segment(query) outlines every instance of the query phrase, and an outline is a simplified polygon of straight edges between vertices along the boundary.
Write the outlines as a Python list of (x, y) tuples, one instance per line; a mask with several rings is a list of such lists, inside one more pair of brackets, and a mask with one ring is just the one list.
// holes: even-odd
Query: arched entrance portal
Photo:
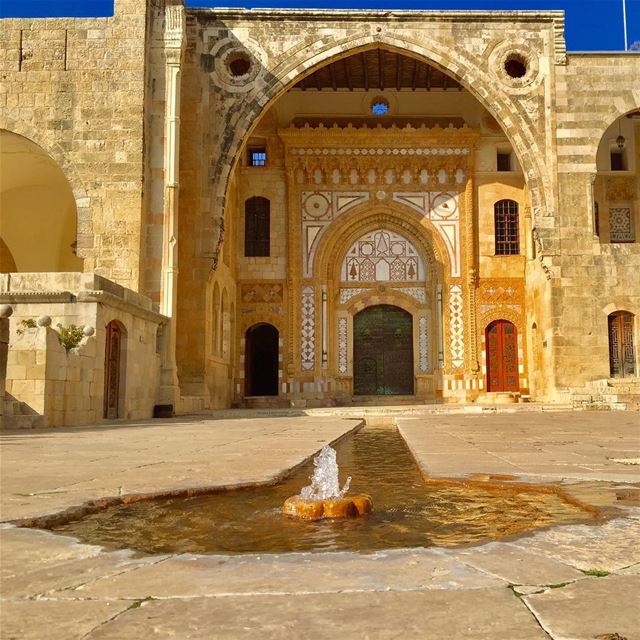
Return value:
[(124, 347), (126, 339), (126, 330), (118, 321), (113, 320), (106, 327), (104, 378), (104, 394), (103, 417), (108, 420), (123, 417), (123, 395), (121, 391), (124, 387), (124, 374), (125, 368)]
[(413, 320), (411, 314), (398, 307), (390, 305), (379, 305), (366, 308), (355, 315), (353, 331), (354, 341), (354, 395), (410, 395), (414, 393), (413, 342)]
[(633, 314), (623, 311), (619, 311), (609, 315), (608, 320), (610, 364), (610, 376), (618, 378), (631, 377), (635, 376), (635, 362), (633, 338)]
[(487, 326), (485, 334), (486, 344), (487, 372), (487, 391), (491, 392), (504, 391), (519, 391), (519, 370), (517, 336), (517, 329), (512, 323), (506, 320), (496, 320)]
[(261, 323), (248, 328), (245, 338), (245, 396), (278, 396), (278, 390), (279, 333), (275, 327), (269, 324)]

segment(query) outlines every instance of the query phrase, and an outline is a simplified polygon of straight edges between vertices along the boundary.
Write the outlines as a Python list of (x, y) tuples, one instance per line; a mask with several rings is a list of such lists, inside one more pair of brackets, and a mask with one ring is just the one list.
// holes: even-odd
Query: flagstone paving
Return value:
[(14, 527), (9, 520), (51, 513), (95, 498), (209, 486), (224, 486), (271, 481), (359, 425), (358, 421), (322, 416), (210, 420), (204, 418), (108, 427), (5, 433), (0, 438), (2, 490), (1, 568), (2, 572), (1, 637), (5, 640), (46, 640), (168, 638), (176, 639), (313, 638), (574, 639), (610, 638), (640, 640), (640, 466), (616, 461), (639, 457), (640, 413), (544, 413), (398, 417), (397, 424), (423, 470), (442, 477), (513, 475), (519, 480), (560, 484), (580, 499), (603, 508), (609, 518), (597, 524), (563, 526), (487, 544), (455, 549), (426, 548), (367, 553), (329, 553), (218, 555), (173, 554), (135, 558), (129, 550), (109, 551), (44, 531)]

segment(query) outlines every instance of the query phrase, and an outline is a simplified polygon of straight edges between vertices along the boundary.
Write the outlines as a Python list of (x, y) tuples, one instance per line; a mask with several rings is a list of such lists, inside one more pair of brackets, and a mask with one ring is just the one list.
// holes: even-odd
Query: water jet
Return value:
[(339, 471), (337, 462), (336, 451), (327, 444), (314, 459), (314, 472), (311, 478), (311, 485), (304, 487), (298, 495), (288, 498), (283, 505), (283, 511), (286, 515), (307, 520), (318, 520), (324, 518), (353, 518), (368, 514), (373, 508), (372, 498), (367, 494), (356, 494), (346, 497), (352, 477), (348, 477), (342, 490), (339, 485)]

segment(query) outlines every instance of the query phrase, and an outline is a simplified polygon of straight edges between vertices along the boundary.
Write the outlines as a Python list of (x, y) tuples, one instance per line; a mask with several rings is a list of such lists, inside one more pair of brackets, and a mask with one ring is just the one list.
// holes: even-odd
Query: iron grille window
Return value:
[(262, 197), (254, 197), (249, 199), (245, 203), (245, 256), (251, 257), (270, 256), (270, 201)]
[(518, 205), (515, 201), (506, 199), (495, 202), (494, 209), (495, 237), (495, 255), (519, 255), (518, 215)]

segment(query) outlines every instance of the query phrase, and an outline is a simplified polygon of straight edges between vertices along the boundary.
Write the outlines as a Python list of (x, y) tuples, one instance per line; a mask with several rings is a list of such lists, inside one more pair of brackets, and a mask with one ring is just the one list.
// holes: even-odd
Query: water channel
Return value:
[(284, 516), (281, 509), (285, 499), (298, 493), (308, 482), (313, 470), (312, 460), (297, 469), (289, 478), (275, 486), (225, 491), (194, 497), (164, 498), (117, 505), (97, 510), (79, 519), (53, 525), (52, 530), (73, 536), (86, 543), (101, 545), (109, 549), (130, 548), (142, 554), (186, 552), (226, 554), (348, 550), (365, 552), (384, 549), (438, 546), (451, 547), (497, 539), (552, 525), (590, 521), (596, 517), (593, 512), (567, 499), (557, 489), (509, 483), (463, 482), (424, 479), (405, 442), (395, 427), (367, 427), (343, 439), (336, 446), (342, 484), (348, 475), (352, 477), (350, 492), (371, 494), (375, 510), (366, 517), (341, 520), (301, 521)]

